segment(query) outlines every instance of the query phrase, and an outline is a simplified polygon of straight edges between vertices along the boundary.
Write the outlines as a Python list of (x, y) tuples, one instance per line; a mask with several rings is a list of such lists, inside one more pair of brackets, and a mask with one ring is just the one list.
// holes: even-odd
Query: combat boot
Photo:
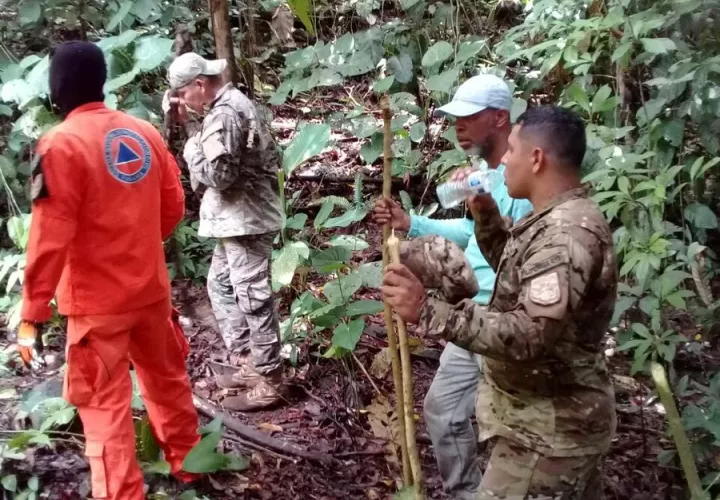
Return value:
[(225, 398), (222, 405), (226, 410), (239, 411), (254, 411), (268, 408), (279, 403), (283, 400), (282, 393), (283, 380), (282, 375), (282, 368), (278, 368), (273, 372), (264, 376), (258, 375), (260, 379), (256, 385), (250, 390), (237, 396)]
[(231, 373), (216, 375), (216, 383), (219, 387), (227, 389), (250, 388), (254, 388), (261, 380), (264, 377), (253, 369), (252, 363), (244, 363), (246, 364), (241, 364), (237, 370)]

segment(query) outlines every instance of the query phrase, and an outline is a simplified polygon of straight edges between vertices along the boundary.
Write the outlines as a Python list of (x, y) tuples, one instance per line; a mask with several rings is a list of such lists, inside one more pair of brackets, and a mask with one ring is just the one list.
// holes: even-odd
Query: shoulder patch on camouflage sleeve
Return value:
[(523, 281), (543, 273), (552, 268), (561, 265), (569, 264), (570, 260), (567, 252), (563, 247), (558, 247), (556, 252), (544, 259), (527, 266), (523, 266), (521, 270), (521, 279)]
[(559, 302), (561, 298), (561, 293), (557, 271), (552, 273), (537, 277), (532, 280), (530, 284), (530, 292), (529, 297), (531, 301), (539, 305), (546, 306), (553, 305)]
[(31, 201), (34, 201), (49, 197), (49, 192), (45, 183), (42, 167), (42, 160), (43, 156), (40, 154), (36, 154), (31, 165), (31, 189), (30, 195)]

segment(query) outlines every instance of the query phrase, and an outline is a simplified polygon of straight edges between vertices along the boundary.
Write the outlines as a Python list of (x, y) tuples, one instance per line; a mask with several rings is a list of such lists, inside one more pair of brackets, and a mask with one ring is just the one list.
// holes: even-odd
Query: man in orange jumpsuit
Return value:
[(77, 407), (86, 434), (86, 454), (91, 466), (92, 496), (98, 499), (143, 500), (143, 477), (135, 456), (135, 438), (131, 410), (132, 384), (128, 366), (133, 364), (154, 433), (175, 476), (185, 482), (196, 478), (182, 471), (182, 461), (198, 440), (198, 419), (185, 366), (186, 341), (171, 319), (170, 289), (162, 242), (184, 215), (184, 197), (176, 162), (163, 143), (161, 135), (148, 123), (105, 107), (103, 89), (107, 74), (103, 51), (89, 42), (70, 42), (59, 46), (51, 56), (50, 71), (51, 100), (65, 120), (44, 136), (38, 145), (32, 177), (32, 217), (23, 292), (22, 321), (17, 340), (22, 358), (29, 364), (38, 364), (36, 345), (40, 324), (51, 319), (50, 303), (56, 291), (59, 312), (68, 316), (67, 361), (63, 396)]

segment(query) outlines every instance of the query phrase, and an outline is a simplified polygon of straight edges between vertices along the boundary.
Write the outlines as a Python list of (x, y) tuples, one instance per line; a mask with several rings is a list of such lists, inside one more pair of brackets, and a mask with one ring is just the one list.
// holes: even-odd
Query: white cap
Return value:
[(223, 59), (213, 60), (208, 60), (193, 52), (189, 52), (178, 56), (171, 64), (168, 70), (168, 78), (171, 89), (178, 89), (192, 82), (192, 80), (202, 75), (207, 76), (221, 75), (227, 66), (227, 61)]
[(436, 109), (435, 116), (443, 116), (448, 115), (456, 117), (466, 117), (480, 112), (488, 108), (510, 110), (512, 105), (512, 97), (508, 85), (499, 77), (489, 74), (482, 74), (473, 77), (464, 82), (457, 90), (450, 103)]

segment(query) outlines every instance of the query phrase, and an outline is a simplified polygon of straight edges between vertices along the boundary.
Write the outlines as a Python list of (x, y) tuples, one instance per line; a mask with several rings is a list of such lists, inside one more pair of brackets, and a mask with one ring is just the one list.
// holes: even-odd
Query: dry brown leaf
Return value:
[(386, 456), (389, 462), (399, 467), (398, 453), (395, 445), (399, 431), (399, 423), (391, 406), (388, 400), (384, 397), (376, 395), (370, 405), (366, 409), (368, 416), (368, 421), (375, 437), (387, 441), (387, 451)]
[(391, 362), (390, 351), (388, 347), (385, 347), (378, 352), (375, 356), (371, 365), (369, 372), (375, 377), (379, 379), (383, 379), (387, 376), (391, 369)]
[(281, 426), (271, 423), (261, 423), (257, 426), (260, 430), (272, 433), (273, 432), (283, 432), (283, 428)]

